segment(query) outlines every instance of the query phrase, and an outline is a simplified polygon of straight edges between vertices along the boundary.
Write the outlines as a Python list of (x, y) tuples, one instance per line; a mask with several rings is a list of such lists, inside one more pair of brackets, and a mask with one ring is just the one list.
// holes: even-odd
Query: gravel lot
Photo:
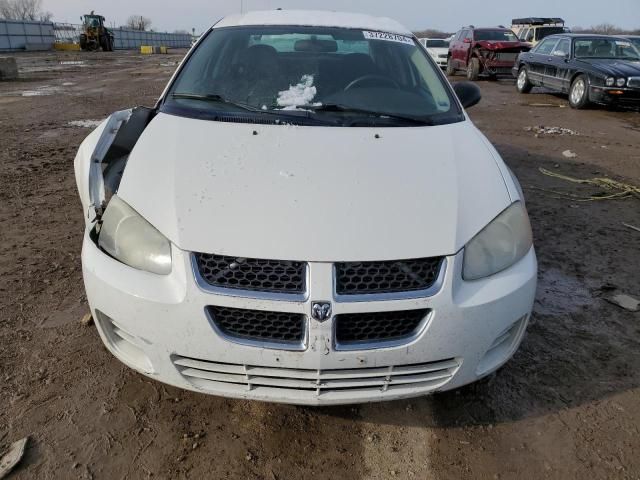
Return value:
[[(597, 194), (599, 189), (543, 175), (539, 168), (579, 178), (609, 177), (635, 185), (640, 184), (640, 113), (599, 109), (573, 111), (564, 98), (539, 92), (526, 96), (517, 95), (512, 81), (479, 82), (485, 98), (469, 112), (522, 182), (533, 226), (540, 267), (539, 290), (533, 319), (522, 347), (510, 363), (490, 378), (458, 391), (405, 401), (351, 407), (314, 409), (222, 399), (168, 388), (127, 369), (104, 349), (94, 328), (79, 323), (88, 309), (82, 283), (80, 257), (83, 218), (75, 186), (73, 160), (78, 145), (90, 131), (81, 120), (100, 120), (119, 108), (153, 104), (183, 53), (145, 57), (131, 52), (19, 54), (22, 80), (0, 83), (0, 453), (13, 441), (30, 435), (26, 456), (10, 478), (258, 478), (262, 479), (335, 478), (364, 479), (555, 478), (640, 478), (640, 313), (629, 312), (604, 300), (617, 292), (640, 297), (640, 232), (622, 224), (640, 227), (640, 198), (586, 202), (557, 193), (583, 196)], [(579, 135), (536, 133), (536, 126), (569, 128)], [(578, 156), (565, 158), (566, 149)]]

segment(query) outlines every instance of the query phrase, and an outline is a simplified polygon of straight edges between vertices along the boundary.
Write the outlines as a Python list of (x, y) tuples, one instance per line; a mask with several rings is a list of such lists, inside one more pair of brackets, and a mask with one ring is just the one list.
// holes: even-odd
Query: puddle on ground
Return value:
[(538, 290), (534, 308), (536, 313), (544, 315), (560, 315), (579, 311), (586, 307), (594, 305), (597, 301), (586, 285), (578, 279), (567, 275), (557, 269), (551, 269), (542, 271), (538, 283)]
[(62, 61), (61, 60), (60, 65), (70, 65), (79, 66), (83, 66), (87, 63), (84, 61)]
[(76, 127), (91, 128), (95, 128), (101, 124), (103, 120), (77, 120), (75, 121), (71, 121), (66, 124), (69, 126)]
[(21, 96), (26, 97), (43, 96), (47, 96), (52, 95), (61, 91), (62, 89), (61, 87), (44, 85), (46, 86), (37, 87), (35, 90), (29, 90), (18, 92)]

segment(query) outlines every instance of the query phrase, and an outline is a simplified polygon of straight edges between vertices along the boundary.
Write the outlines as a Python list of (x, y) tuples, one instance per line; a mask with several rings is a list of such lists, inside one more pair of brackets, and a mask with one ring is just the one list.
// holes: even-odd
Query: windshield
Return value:
[(636, 60), (640, 60), (640, 54), (636, 48), (632, 45), (630, 41), (618, 39), (602, 38), (594, 38), (592, 39), (580, 39), (575, 41), (574, 48), (576, 58), (592, 58), (613, 59)]
[(426, 40), (426, 47), (429, 48), (449, 48), (449, 44), (446, 40), (438, 39), (430, 39)]
[(256, 116), (295, 116), (335, 122), (339, 119), (359, 117), (359, 124), (378, 116), (377, 126), (382, 117), (398, 117), (389, 124), (410, 120), (415, 124), (440, 124), (463, 120), (462, 113), (444, 79), (422, 49), (418, 48), (413, 38), (399, 35), (340, 28), (301, 27), (231, 27), (212, 30), (192, 54), (169, 90), (162, 108), (180, 108), (179, 114), (190, 115), (189, 109), (204, 112), (239, 112)]
[(502, 41), (515, 42), (519, 41), (518, 37), (510, 30), (475, 30), (474, 35), (476, 41)]
[(565, 28), (563, 27), (541, 27), (536, 29), (536, 40), (541, 40), (546, 37), (555, 34), (560, 34), (565, 32)]
[(629, 39), (633, 44), (636, 48), (636, 49), (640, 49), (640, 37), (634, 37)]

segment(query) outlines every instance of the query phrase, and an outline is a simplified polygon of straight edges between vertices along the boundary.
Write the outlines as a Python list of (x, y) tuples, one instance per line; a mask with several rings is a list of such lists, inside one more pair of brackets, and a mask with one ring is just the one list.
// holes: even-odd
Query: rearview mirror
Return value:
[(460, 82), (457, 82), (452, 85), (455, 92), (461, 103), (465, 109), (473, 106), (479, 103), (481, 99), (481, 92), (479, 88), (475, 83), (464, 81)]

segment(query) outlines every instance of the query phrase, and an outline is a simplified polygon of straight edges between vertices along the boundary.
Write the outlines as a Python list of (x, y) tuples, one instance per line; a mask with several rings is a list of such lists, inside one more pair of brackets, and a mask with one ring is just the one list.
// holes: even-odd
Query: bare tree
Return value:
[(49, 11), (44, 11), (39, 14), (38, 19), (39, 22), (51, 22), (53, 18), (53, 13)]
[(576, 33), (602, 34), (607, 35), (633, 35), (638, 33), (638, 29), (632, 30), (626, 30), (611, 24), (607, 23), (596, 25), (587, 28), (579, 27), (579, 26), (572, 28), (572, 31)]
[(0, 0), (0, 18), (19, 20), (39, 21), (43, 18), (46, 18), (48, 22), (52, 16), (52, 14), (48, 12), (42, 12), (42, 0)]
[(131, 15), (126, 22), (126, 27), (134, 30), (138, 30), (145, 31), (150, 29), (152, 22), (149, 18), (141, 15)]
[(426, 29), (426, 30), (415, 32), (415, 35), (419, 38), (438, 38), (443, 39), (447, 38), (452, 35), (451, 34), (435, 29)]

